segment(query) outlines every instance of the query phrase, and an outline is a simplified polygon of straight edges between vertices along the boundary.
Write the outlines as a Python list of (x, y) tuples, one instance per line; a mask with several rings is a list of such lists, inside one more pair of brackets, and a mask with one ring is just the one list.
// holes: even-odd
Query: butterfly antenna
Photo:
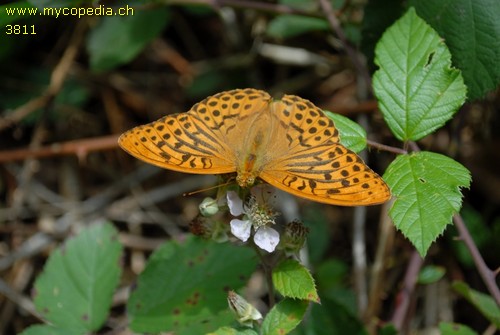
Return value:
[(218, 188), (230, 185), (231, 184), (235, 182), (233, 181), (227, 181), (227, 182), (220, 184), (215, 185), (207, 188), (196, 190), (191, 192), (183, 193), (183, 196), (191, 196), (191, 195), (207, 191)]

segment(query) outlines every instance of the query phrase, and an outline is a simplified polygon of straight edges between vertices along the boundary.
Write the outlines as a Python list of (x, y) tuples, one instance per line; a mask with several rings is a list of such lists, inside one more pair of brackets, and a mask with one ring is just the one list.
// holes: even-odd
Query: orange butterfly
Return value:
[(339, 143), (339, 134), (332, 121), (317, 107), (309, 101), (293, 95), (286, 95), (280, 100), (273, 100), (267, 92), (254, 89), (237, 89), (216, 94), (196, 104), (187, 112), (167, 116), (146, 125), (136, 127), (124, 133), (119, 139), (119, 145), (126, 151), (137, 158), (160, 167), (188, 173), (205, 174), (215, 174), (236, 173), (236, 182), (242, 187), (250, 187), (259, 179), (294, 195), (322, 203), (351, 206), (380, 204), (388, 200), (392, 194), (383, 179), (369, 168), (359, 156)]

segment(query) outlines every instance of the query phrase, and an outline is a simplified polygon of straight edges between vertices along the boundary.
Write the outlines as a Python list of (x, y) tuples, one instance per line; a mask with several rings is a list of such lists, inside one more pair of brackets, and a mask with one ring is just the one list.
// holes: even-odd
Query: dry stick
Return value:
[(453, 216), (453, 221), (456, 227), (460, 234), (460, 237), (463, 241), (469, 250), (480, 275), (482, 278), (486, 286), (498, 305), (500, 306), (500, 291), (496, 283), (495, 276), (496, 278), (496, 273), (489, 269), (481, 255), (468, 230), (462, 218), (458, 213)]
[(408, 154), (408, 151), (406, 150), (395, 147), (390, 146), (378, 143), (367, 139), (367, 144), (371, 147), (381, 150), (386, 151), (397, 154)]
[(416, 285), (418, 274), (423, 264), (423, 260), (419, 254), (415, 249), (411, 256), (410, 260), (404, 279), (403, 283), (403, 287), (396, 298), (398, 304), (391, 320), (397, 330), (400, 331), (403, 325), (410, 303), (412, 295), (414, 291)]
[(24, 160), (28, 158), (40, 158), (65, 155), (76, 154), (81, 159), (90, 152), (95, 151), (99, 151), (117, 148), (117, 142), (119, 135), (110, 135), (108, 136), (86, 139), (76, 140), (53, 144), (35, 149), (20, 149), (5, 151), (0, 151), (0, 163), (8, 162), (11, 161)]
[(390, 200), (392, 201), (386, 203), (382, 206), (377, 247), (373, 264), (371, 269), (370, 278), (371, 279), (369, 292), (368, 305), (363, 318), (369, 329), (369, 333), (371, 334), (375, 333), (375, 330), (371, 331), (375, 317), (379, 312), (381, 304), (381, 298), (385, 295), (384, 288), (384, 280), (387, 261), (387, 257), (394, 243), (395, 230), (391, 220), (388, 215), (388, 211), (395, 199)]
[[(157, 168), (145, 165), (125, 177), (120, 179), (103, 191), (92, 197), (81, 202), (81, 207), (82, 215), (86, 216), (85, 221), (91, 221), (92, 217), (98, 216), (102, 210), (120, 194), (130, 187), (139, 184), (144, 180), (152, 177), (161, 171)], [(43, 232), (39, 232), (30, 237), (17, 248), (10, 253), (0, 259), (0, 272), (6, 270), (17, 260), (27, 258), (39, 253), (46, 248), (49, 244), (53, 242), (53, 237)], [(66, 232), (67, 228), (72, 224), (72, 215), (68, 213), (57, 219), (55, 225), (57, 234)]]
[(51, 75), (50, 83), (46, 90), (42, 94), (42, 95), (31, 100), (25, 104), (17, 108), (8, 116), (0, 119), (0, 131), (20, 121), (36, 110), (47, 106), (58, 93), (62, 87), (62, 86), (72, 64), (78, 52), (78, 49), (83, 40), (85, 29), (87, 25), (85, 19), (80, 19), (69, 41), (69, 44), (59, 62), (54, 69)]
[(340, 40), (347, 54), (350, 58), (357, 71), (362, 77), (366, 84), (366, 87), (370, 90), (372, 89), (371, 78), (367, 68), (362, 62), (359, 57), (355, 50), (351, 47), (346, 37), (334, 12), (330, 0), (319, 0), (319, 3), (332, 29)]
[(293, 14), (309, 16), (316, 17), (321, 17), (321, 14), (303, 10), (285, 5), (262, 2), (247, 0), (170, 0), (168, 4), (202, 4), (217, 8), (224, 6), (232, 7), (235, 8), (252, 9), (280, 14)]

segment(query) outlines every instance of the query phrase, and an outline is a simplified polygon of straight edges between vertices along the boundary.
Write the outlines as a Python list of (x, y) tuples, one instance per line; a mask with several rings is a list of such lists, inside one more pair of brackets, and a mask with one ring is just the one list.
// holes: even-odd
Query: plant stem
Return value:
[(495, 278), (496, 275), (495, 272), (489, 269), (481, 255), (468, 230), (462, 218), (458, 213), (453, 216), (453, 221), (456, 227), (460, 234), (460, 237), (463, 241), (469, 250), (480, 275), (482, 278), (488, 290), (491, 294), (495, 300), (500, 307), (500, 291), (496, 283)]
[(415, 288), (419, 272), (423, 264), (423, 260), (416, 250), (414, 250), (411, 257), (404, 279), (403, 287), (398, 294), (396, 301), (400, 303), (397, 305), (391, 320), (398, 331), (400, 332), (404, 322), (410, 303), (411, 297)]
[(403, 149), (386, 145), (376, 142), (372, 141), (367, 139), (367, 144), (371, 147), (376, 148), (376, 149), (385, 151), (397, 154), (408, 154), (408, 151)]
[(263, 268), (266, 281), (268, 288), (269, 303), (269, 307), (270, 309), (276, 304), (275, 295), (274, 287), (272, 279), (272, 266), (268, 263), (266, 258), (259, 247), (254, 243), (252, 242), (252, 246), (256, 252), (261, 261), (262, 266)]

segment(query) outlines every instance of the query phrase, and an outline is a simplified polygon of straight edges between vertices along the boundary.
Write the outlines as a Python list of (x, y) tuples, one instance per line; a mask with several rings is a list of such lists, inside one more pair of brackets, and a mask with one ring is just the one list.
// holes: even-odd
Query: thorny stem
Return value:
[(319, 0), (319, 4), (327, 19), (330, 25), (330, 26), (341, 42), (346, 52), (353, 63), (357, 71), (361, 76), (369, 89), (372, 89), (371, 78), (367, 68), (363, 63), (360, 58), (357, 52), (352, 47), (348, 41), (346, 36), (334, 12), (330, 0)]
[(275, 304), (276, 303), (275, 298), (274, 286), (272, 278), (272, 265), (268, 263), (266, 256), (262, 251), (256, 244), (252, 242), (251, 244), (261, 261), (268, 288), (269, 302), (269, 308), (271, 309)]
[(403, 149), (386, 145), (376, 142), (372, 141), (367, 139), (367, 144), (371, 147), (376, 148), (376, 149), (385, 151), (397, 154), (408, 154), (408, 151)]
[(398, 304), (392, 318), (392, 321), (397, 330), (400, 331), (403, 325), (410, 303), (411, 297), (414, 291), (416, 285), (418, 274), (423, 264), (423, 260), (420, 256), (416, 250), (414, 250), (412, 255), (404, 278), (403, 287), (399, 293), (397, 299)]
[(500, 307), (500, 291), (496, 283), (495, 279), (496, 273), (490, 269), (489, 269), (481, 255), (468, 230), (462, 218), (458, 213), (453, 216), (453, 221), (456, 227), (460, 234), (460, 237), (463, 241), (469, 250), (480, 275), (482, 278), (487, 288), (497, 303)]

